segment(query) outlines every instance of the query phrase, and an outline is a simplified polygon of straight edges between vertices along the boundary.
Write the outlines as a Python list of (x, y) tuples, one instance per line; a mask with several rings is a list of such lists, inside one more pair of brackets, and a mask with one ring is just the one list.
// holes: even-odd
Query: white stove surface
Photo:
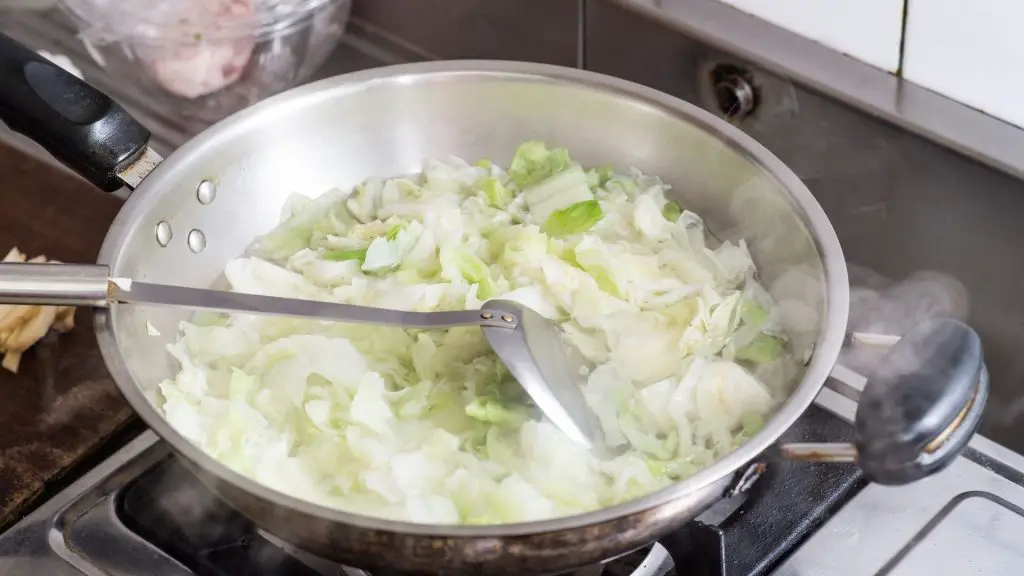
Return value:
[[(809, 538), (773, 573), (777, 576), (867, 575), (906, 576), (1018, 576), (1024, 573), (1024, 457), (977, 435), (963, 455), (946, 470), (911, 485), (896, 487), (869, 485), (853, 498)], [(826, 389), (820, 394), (816, 403), (852, 422), (856, 404), (850, 400)]]

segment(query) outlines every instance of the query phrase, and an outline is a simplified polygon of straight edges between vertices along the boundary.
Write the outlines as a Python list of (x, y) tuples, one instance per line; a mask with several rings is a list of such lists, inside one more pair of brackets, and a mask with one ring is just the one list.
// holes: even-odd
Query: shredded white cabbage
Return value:
[(228, 263), (225, 275), (235, 291), (422, 311), (474, 309), (495, 295), (515, 299), (560, 325), (565, 339), (590, 363), (581, 373), (582, 388), (609, 445), (622, 448), (621, 456), (600, 459), (571, 440), (543, 419), (489, 348), (478, 328), (414, 331), (269, 317), (200, 315), (182, 326), (182, 337), (170, 350), (182, 367), (176, 378), (161, 383), (157, 403), (174, 428), (224, 464), (277, 490), (321, 504), (363, 514), (415, 522), (491, 524), (535, 520), (588, 511), (644, 495), (704, 468), (749, 438), (787, 392), (796, 367), (779, 330), (776, 307), (755, 280), (751, 258), (744, 243), (709, 246), (701, 218), (665, 197), (668, 187), (655, 177), (583, 168), (564, 151), (531, 141), (520, 147), (507, 173), (489, 161), (429, 160), (416, 178), (370, 179), (350, 192), (335, 190), (314, 199), (295, 196), (285, 208), (280, 226), (255, 242), (248, 256)]

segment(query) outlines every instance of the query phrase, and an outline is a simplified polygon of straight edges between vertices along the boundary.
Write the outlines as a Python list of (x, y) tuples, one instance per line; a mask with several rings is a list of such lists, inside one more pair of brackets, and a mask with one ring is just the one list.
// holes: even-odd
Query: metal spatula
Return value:
[(494, 351), (548, 419), (572, 439), (589, 447), (594, 446), (595, 439), (587, 406), (577, 382), (578, 374), (569, 358), (555, 327), (542, 316), (514, 301), (497, 299), (486, 301), (480, 310), (433, 312), (410, 312), (319, 301), (273, 297), (216, 290), (190, 288), (136, 281), (124, 278), (110, 278), (108, 267), (99, 265), (44, 264), (0, 264), (0, 303), (108, 307), (113, 304), (129, 304), (178, 307), (235, 313), (300, 317), (322, 320), (425, 329), (479, 325)]

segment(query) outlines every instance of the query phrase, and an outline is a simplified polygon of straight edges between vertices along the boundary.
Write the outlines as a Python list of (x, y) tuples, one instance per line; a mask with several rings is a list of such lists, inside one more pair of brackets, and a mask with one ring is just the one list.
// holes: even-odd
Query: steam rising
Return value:
[[(966, 322), (968, 315), (968, 297), (966, 288), (961, 282), (949, 275), (939, 272), (918, 272), (898, 282), (864, 268), (852, 265), (849, 269), (851, 286), (848, 332), (901, 337), (919, 324), (928, 320), (946, 317)], [(865, 375), (869, 374), (878, 361), (889, 349), (884, 345), (873, 345), (863, 341), (844, 349), (840, 359), (844, 365)], [(922, 351), (922, 354), (930, 354), (935, 351)], [(924, 358), (914, 358), (919, 361)]]

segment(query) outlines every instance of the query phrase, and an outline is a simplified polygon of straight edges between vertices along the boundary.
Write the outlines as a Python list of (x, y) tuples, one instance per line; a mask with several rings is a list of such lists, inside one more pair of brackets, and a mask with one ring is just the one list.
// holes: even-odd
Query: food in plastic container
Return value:
[(95, 60), (118, 81), (127, 83), (153, 106), (171, 108), (185, 116), (215, 120), (261, 99), (306, 80), (336, 45), (347, 21), (351, 0), (137, 0), (127, 3), (116, 0), (63, 0), (65, 10), (73, 17), (80, 29), (80, 35)]
[(205, 40), (204, 36), (216, 37), (220, 31), (229, 31), (231, 27), (251, 21), (254, 15), (252, 0), (182, 0), (179, 7), (180, 13), (175, 14), (177, 21), (161, 31), (164, 37), (178, 40), (168, 45), (152, 47), (140, 53), (141, 58), (161, 85), (176, 94), (189, 98), (193, 98), (214, 92), (238, 80), (251, 56), (255, 42), (251, 36), (246, 36), (219, 41)]

